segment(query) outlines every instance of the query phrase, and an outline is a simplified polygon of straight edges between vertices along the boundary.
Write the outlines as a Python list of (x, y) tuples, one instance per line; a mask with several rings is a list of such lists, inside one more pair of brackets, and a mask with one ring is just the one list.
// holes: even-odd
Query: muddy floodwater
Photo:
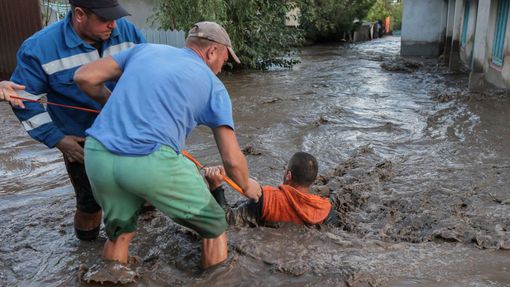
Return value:
[[(340, 44), (306, 47), (301, 52), (302, 62), (292, 70), (227, 74), (221, 76), (232, 97), (237, 136), (248, 160), (251, 174), (264, 184), (276, 185), (280, 182), (286, 160), (295, 152), (301, 150), (314, 154), (320, 162), (320, 176), (312, 190), (331, 199), (341, 219), (337, 226), (324, 228), (283, 225), (279, 228), (229, 226), (229, 259), (225, 264), (205, 272), (199, 270), (200, 240), (194, 233), (173, 223), (157, 211), (142, 216), (139, 221), (139, 232), (131, 248), (131, 255), (137, 256), (131, 266), (129, 286), (482, 286), (510, 286), (510, 120), (510, 97), (506, 92), (490, 89), (482, 93), (468, 93), (466, 74), (451, 74), (435, 60), (399, 59), (400, 38), (388, 37), (356, 45)], [(74, 197), (60, 154), (29, 139), (5, 102), (0, 109), (0, 286), (101, 286), (86, 276), (98, 264), (105, 236), (94, 242), (80, 242), (74, 238), (72, 220)], [(204, 163), (210, 165), (220, 163), (210, 130), (200, 128), (188, 139), (188, 150)], [(242, 200), (234, 191), (230, 190), (226, 194), (230, 204)]]

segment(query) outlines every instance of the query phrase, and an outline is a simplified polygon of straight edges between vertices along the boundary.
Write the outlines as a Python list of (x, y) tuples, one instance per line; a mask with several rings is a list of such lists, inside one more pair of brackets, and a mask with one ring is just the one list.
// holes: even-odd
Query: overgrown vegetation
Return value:
[[(178, 29), (186, 31), (190, 28), (192, 24), (201, 21), (214, 21), (222, 25), (228, 31), (235, 50), (242, 62), (242, 67), (254, 69), (266, 69), (272, 66), (290, 67), (298, 61), (292, 56), (292, 49), (303, 44), (306, 38), (312, 41), (332, 41), (339, 40), (344, 32), (349, 32), (355, 27), (354, 20), (365, 18), (369, 10), (376, 0), (239, 0), (160, 0), (160, 6), (153, 18), (165, 29)], [(299, 7), (299, 27), (286, 27), (285, 21), (289, 11)]]
[(303, 40), (303, 34), (300, 29), (285, 26), (286, 13), (294, 8), (296, 4), (285, 1), (267, 0), (190, 0), (186, 1), (176, 0), (162, 0), (158, 11), (155, 16), (164, 29), (179, 29), (187, 31), (193, 23), (201, 21), (214, 21), (222, 25), (228, 32), (236, 52), (242, 63), (242, 67), (257, 69), (266, 69), (272, 65), (289, 68), (298, 61), (292, 57), (287, 57), (291, 51), (292, 47), (300, 45)]
[(398, 0), (399, 1), (389, 0), (376, 0), (375, 3), (369, 11), (367, 17), (368, 21), (375, 21), (379, 20), (383, 21), (387, 17), (391, 17), (392, 25), (393, 30), (401, 30), (402, 12), (402, 1)]
[(302, 0), (300, 5), (301, 13), (300, 23), (306, 34), (306, 38), (311, 41), (336, 41), (341, 39), (343, 33), (352, 31), (356, 26), (355, 19), (362, 20), (366, 17), (367, 13), (376, 0)]

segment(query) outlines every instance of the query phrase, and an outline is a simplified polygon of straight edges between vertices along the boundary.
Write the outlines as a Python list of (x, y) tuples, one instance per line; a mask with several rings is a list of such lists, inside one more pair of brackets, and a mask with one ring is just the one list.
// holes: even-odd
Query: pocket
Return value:
[(53, 89), (57, 93), (63, 95), (67, 97), (81, 92), (75, 83), (73, 78), (74, 74), (77, 69), (73, 68), (68, 70), (51, 75), (49, 80), (52, 91)]

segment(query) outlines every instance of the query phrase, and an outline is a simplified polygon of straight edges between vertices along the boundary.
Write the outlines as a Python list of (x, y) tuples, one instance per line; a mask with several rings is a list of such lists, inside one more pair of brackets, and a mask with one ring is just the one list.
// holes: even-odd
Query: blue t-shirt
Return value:
[(183, 149), (186, 138), (197, 125), (205, 125), (212, 128), (224, 125), (234, 128), (232, 114), (232, 105), (228, 94), (224, 86), (203, 60), (192, 50), (188, 48), (180, 49), (164, 45), (150, 44), (142, 44), (112, 56), (123, 72), (106, 104), (92, 126), (85, 132), (101, 142), (111, 153), (123, 155), (147, 155), (158, 149), (160, 145), (166, 145), (172, 147), (178, 154)]

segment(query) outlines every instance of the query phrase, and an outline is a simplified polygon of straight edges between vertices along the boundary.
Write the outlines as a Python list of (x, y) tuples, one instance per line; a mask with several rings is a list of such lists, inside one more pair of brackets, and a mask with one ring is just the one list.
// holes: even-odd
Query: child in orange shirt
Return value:
[(309, 192), (310, 187), (317, 177), (318, 169), (317, 160), (310, 154), (303, 152), (297, 152), (292, 156), (284, 173), (283, 183), (277, 187), (266, 186), (262, 187), (262, 192), (257, 201), (251, 200), (243, 204), (236, 208), (229, 207), (224, 196), (224, 190), (222, 186), (224, 171), (222, 166), (205, 168), (205, 176), (212, 194), (220, 206), (222, 206), (226, 211), (227, 222), (232, 225), (237, 225), (243, 223), (247, 223), (253, 226), (269, 223), (290, 222), (297, 224), (307, 225), (322, 224), (333, 224), (336, 220), (336, 214), (329, 200), (313, 194)]

